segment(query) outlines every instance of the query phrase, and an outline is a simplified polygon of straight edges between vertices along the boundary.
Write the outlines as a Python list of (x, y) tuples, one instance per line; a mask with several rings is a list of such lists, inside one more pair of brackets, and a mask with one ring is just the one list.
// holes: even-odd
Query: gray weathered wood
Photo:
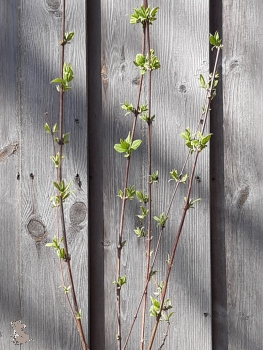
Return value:
[(249, 5), (247, 2), (235, 2), (224, 0), (223, 5), (223, 32), (224, 42), (223, 71), (224, 75), (223, 86), (223, 106), (224, 110), (223, 119), (224, 148), (222, 153), (224, 162), (224, 187), (220, 187), (224, 194), (224, 206), (219, 206), (219, 215), (223, 215), (225, 219), (226, 283), (225, 287), (227, 291), (228, 345), (229, 350), (240, 349), (253, 350), (262, 348), (263, 316), (262, 283), (261, 272), (263, 267), (262, 238), (262, 159), (262, 142), (261, 138), (262, 122), (262, 103), (263, 99), (262, 90), (262, 35), (263, 27), (261, 14), (263, 10), (263, 1), (255, 1)]
[[(1, 299), (1, 349), (8, 349), (14, 346), (9, 337), (12, 333), (10, 322), (20, 319), (27, 325), (27, 332), (33, 340), (26, 345), (28, 349), (76, 349), (80, 347), (79, 338), (65, 298), (59, 273), (58, 259), (55, 252), (44, 245), (55, 236), (55, 210), (51, 208), (50, 197), (54, 191), (52, 184), (55, 175), (50, 156), (53, 152), (51, 139), (45, 132), (43, 127), (45, 122), (44, 112), (48, 112), (53, 124), (57, 121), (59, 106), (58, 94), (54, 85), (49, 84), (51, 80), (59, 75), (60, 46), (58, 42), (61, 38), (61, 12), (60, 1), (21, 1), (21, 8), (17, 2), (4, 2), (1, 7), (1, 24), (6, 32), (1, 37), (1, 52), (5, 52), (5, 59), (2, 63), (1, 90), (1, 143), (0, 147), (1, 185), (1, 222)], [(73, 273), (79, 304), (82, 311), (83, 326), (88, 341), (88, 251), (87, 190), (87, 111), (86, 88), (86, 53), (85, 2), (66, 1), (67, 5), (66, 22), (66, 31), (75, 31), (75, 37), (71, 45), (67, 45), (65, 59), (72, 64), (75, 75), (71, 91), (66, 94), (64, 132), (70, 132), (70, 145), (66, 145), (63, 177), (67, 181), (71, 181), (74, 193), (65, 204), (66, 220)], [(78, 173), (81, 184), (81, 189), (75, 178)], [(16, 180), (16, 175), (19, 170), (20, 180)]]
[[(186, 150), (178, 134), (188, 126), (195, 128), (203, 101), (203, 95), (198, 86), (198, 78), (200, 73), (207, 76), (209, 61), (208, 41), (209, 23), (208, 1), (185, 3), (156, 1), (154, 5), (160, 7), (158, 19), (152, 27), (152, 46), (156, 51), (162, 66), (160, 70), (153, 73), (153, 97), (152, 114), (156, 114), (156, 120), (153, 127), (153, 170), (160, 170), (160, 183), (154, 187), (157, 191), (154, 196), (153, 215), (159, 214), (164, 211), (170, 197), (172, 185), (167, 183), (171, 169), (182, 167)], [(124, 117), (124, 113), (120, 110), (120, 103), (127, 100), (132, 103), (136, 103), (138, 71), (134, 67), (132, 61), (141, 48), (141, 26), (129, 26), (129, 19), (124, 16), (139, 4), (129, 1), (114, 7), (114, 2), (102, 1), (102, 90), (104, 125), (104, 208), (105, 234), (104, 238), (105, 260), (105, 349), (116, 349), (116, 314), (115, 291), (111, 282), (116, 279), (116, 245), (119, 222), (120, 202), (116, 197), (117, 190), (123, 186), (124, 169), (125, 159), (113, 150), (113, 145), (121, 138), (125, 138), (132, 123), (132, 117)], [(209, 180), (208, 167), (209, 153), (206, 149), (200, 160), (197, 171), (202, 182), (196, 182), (192, 195), (203, 199), (196, 210), (190, 213), (179, 245), (168, 294), (174, 305), (175, 313), (166, 347), (168, 349), (211, 349), (210, 266), (209, 193)], [(127, 205), (127, 216), (125, 220), (124, 239), (128, 242), (123, 251), (122, 274), (127, 274), (127, 285), (123, 288), (122, 321), (124, 325), (123, 338), (127, 334), (143, 284), (143, 243), (134, 235), (133, 230), (138, 223), (134, 215), (138, 213), (139, 205), (129, 201)], [(184, 193), (182, 189), (179, 194), (179, 204), (175, 205), (166, 229), (165, 236), (156, 269), (160, 271), (156, 277), (159, 281), (164, 278), (162, 273), (178, 224), (179, 217), (182, 211)], [(129, 184), (135, 184), (137, 189), (141, 189), (146, 166), (146, 149), (144, 144), (133, 156)], [(128, 349), (140, 348), (138, 338), (141, 317), (139, 315)], [(143, 138), (146, 131), (145, 126), (139, 122), (136, 137)], [(154, 349), (161, 345), (163, 327), (158, 336)], [(150, 326), (148, 322), (146, 334), (146, 344), (149, 339)], [(154, 243), (156, 243), (157, 230), (153, 229)], [(146, 95), (144, 91), (142, 102), (146, 102)]]
[(0, 229), (0, 311), (0, 349), (4, 349), (8, 350), (14, 347), (10, 337), (13, 334), (10, 322), (20, 319), (20, 227), (20, 181), (16, 179), (20, 164), (20, 154), (21, 146), (20, 142), (19, 115), (19, 91), (18, 68), (19, 59), (18, 52), (18, 24), (17, 20), (18, 16), (16, 1), (10, 1), (1, 4), (0, 13), (1, 36), (0, 37), (0, 49), (2, 53), (0, 58), (1, 68), (0, 93), (0, 176), (1, 180), (0, 185), (1, 211), (0, 218), (1, 222)]

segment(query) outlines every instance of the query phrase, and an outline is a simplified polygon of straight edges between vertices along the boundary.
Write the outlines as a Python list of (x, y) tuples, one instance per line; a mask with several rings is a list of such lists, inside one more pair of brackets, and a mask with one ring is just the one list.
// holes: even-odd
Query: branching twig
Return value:
[[(123, 229), (124, 221), (125, 207), (127, 199), (126, 194), (126, 190), (128, 185), (128, 181), (131, 156), (128, 156), (126, 162), (125, 175), (124, 179), (123, 188), (123, 193), (121, 211), (119, 229), (118, 241), (117, 250), (117, 273), (116, 271), (117, 278), (117, 282), (120, 278), (121, 258), (121, 254), (123, 246), (122, 247)], [(121, 287), (117, 285), (116, 289), (117, 293), (117, 333), (118, 349), (121, 350), (121, 342), (122, 338), (121, 333), (121, 315), (120, 311), (121, 305)], [(138, 97), (134, 115), (134, 119), (132, 127), (131, 136), (131, 142), (133, 141), (137, 122), (137, 118), (139, 113), (139, 107), (142, 88), (143, 79), (143, 75), (141, 75), (140, 78), (138, 90)], [(145, 26), (143, 26), (142, 45), (142, 53), (144, 56), (145, 48)]]
[[(186, 214), (190, 207), (190, 197), (196, 166), (198, 158), (200, 151), (196, 150), (195, 158), (194, 159), (191, 173), (188, 188), (187, 195), (185, 200), (185, 204), (182, 215), (178, 230), (176, 235), (169, 262), (168, 263), (167, 271), (163, 289), (162, 288), (160, 307), (159, 312), (157, 315), (154, 327), (151, 336), (148, 348), (148, 350), (151, 350), (159, 323), (160, 322), (161, 314), (163, 308), (171, 270), (173, 263), (177, 247), (182, 230), (185, 220)], [(217, 49), (217, 53), (213, 71), (210, 83), (210, 86), (207, 91), (207, 103), (205, 109), (203, 124), (201, 134), (203, 134), (207, 120), (211, 102), (213, 89), (217, 66), (221, 45)]]
[[(152, 86), (151, 81), (152, 72), (151, 69), (148, 72), (148, 123), (147, 134), (148, 162), (148, 221), (147, 240), (146, 265), (145, 281), (149, 281), (150, 254), (151, 256), (151, 236), (152, 206), (152, 196), (151, 189), (152, 185), (151, 176), (152, 172), (151, 151), (151, 123), (152, 125), (151, 116), (151, 90)], [(140, 350), (143, 350), (145, 341), (144, 339), (145, 327), (146, 308), (147, 302), (147, 289), (146, 287), (144, 294), (142, 309), (141, 337), (140, 346)], [(149, 24), (147, 21), (146, 26), (147, 50), (148, 54), (149, 66), (151, 62), (151, 57), (150, 52), (151, 48), (150, 43), (150, 37)], [(145, 8), (149, 7), (148, 6), (147, 1), (145, 1)]]
[[(65, 53), (65, 45), (70, 39), (66, 37), (65, 28), (65, 0), (62, 0), (62, 26), (61, 31), (62, 39), (60, 42), (61, 46), (60, 69), (60, 77), (51, 82), (60, 82), (59, 89), (59, 127), (55, 131), (51, 125), (51, 129), (49, 125), (45, 126), (47, 131), (51, 134), (52, 138), (54, 154), (53, 159), (56, 169), (56, 181), (54, 184), (57, 189), (56, 202), (55, 200), (56, 214), (56, 224), (57, 238), (53, 240), (54, 245), (49, 243), (47, 246), (54, 246), (57, 251), (59, 251), (59, 263), (62, 283), (71, 312), (79, 334), (83, 350), (88, 350), (88, 348), (83, 331), (82, 327), (80, 311), (78, 305), (75, 289), (70, 262), (70, 256), (68, 252), (67, 236), (63, 203), (64, 200), (70, 193), (64, 198), (62, 196), (59, 189), (62, 183), (64, 189), (64, 183), (62, 173), (63, 146), (66, 141), (65, 136), (63, 133), (64, 109), (64, 105), (65, 79), (64, 75), (65, 65), (64, 59)], [(65, 280), (62, 267), (62, 260), (65, 261), (67, 269), (67, 274), (70, 286), (65, 288)], [(56, 140), (59, 146), (59, 150), (57, 154), (56, 152), (54, 132), (58, 132), (58, 137)], [(61, 225), (62, 237), (60, 240), (59, 236), (59, 220)], [(71, 303), (68, 294), (70, 288), (73, 301), (73, 306)], [(60, 248), (59, 245), (63, 238), (63, 248)], [(73, 72), (71, 78), (66, 80), (67, 82), (73, 79)], [(71, 38), (73, 37), (74, 33), (72, 33)], [(46, 116), (48, 120), (48, 116), (46, 112)]]
[[(201, 134), (202, 132), (203, 134), (206, 123), (210, 106), (213, 83), (215, 79), (216, 71), (218, 63), (219, 55), (221, 47), (217, 47), (217, 52), (213, 72), (211, 80), (211, 85), (207, 92), (206, 97), (206, 101), (205, 116), (203, 112), (199, 119), (198, 126), (197, 131), (201, 124), (202, 126)], [(125, 350), (127, 346), (130, 337), (141, 306), (144, 296), (149, 284), (150, 279), (149, 277), (145, 284), (143, 292), (140, 299), (134, 315), (133, 320), (129, 329), (128, 335), (126, 339), (122, 350)], [(157, 243), (155, 251), (153, 258), (152, 263), (149, 270), (149, 276), (151, 276), (157, 256), (159, 249), (164, 229), (164, 227), (161, 227), (158, 237)], [(177, 182), (171, 198), (167, 209), (164, 216), (168, 217), (178, 189), (180, 182)], [(183, 174), (190, 155), (190, 151), (189, 151), (186, 158), (179, 176), (180, 178)]]

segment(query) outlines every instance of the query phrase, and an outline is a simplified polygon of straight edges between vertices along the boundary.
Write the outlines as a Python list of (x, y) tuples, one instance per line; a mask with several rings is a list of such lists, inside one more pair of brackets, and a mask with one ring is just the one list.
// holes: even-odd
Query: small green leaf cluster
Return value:
[(160, 68), (160, 63), (157, 56), (154, 54), (154, 50), (152, 48), (150, 51), (150, 58), (149, 60), (148, 53), (145, 57), (143, 54), (137, 54), (135, 59), (136, 60), (132, 62), (140, 69), (140, 73), (143, 75), (145, 74), (147, 70), (151, 70), (149, 71), (155, 70)]
[(148, 116), (148, 115), (144, 113), (145, 114), (143, 114), (139, 117), (141, 120), (147, 122), (145, 123), (151, 124), (155, 118), (155, 115), (151, 116)]
[(63, 78), (56, 78), (51, 81), (51, 83), (59, 83), (61, 84), (56, 86), (58, 91), (62, 90), (64, 92), (71, 89), (71, 87), (69, 87), (69, 83), (73, 80), (74, 76), (73, 70), (72, 69), (72, 65), (64, 62), (63, 69)]
[(63, 160), (64, 156), (60, 157), (60, 153), (58, 151), (57, 154), (54, 156), (52, 156), (50, 157), (54, 164), (55, 164), (55, 168), (58, 168), (59, 167), (60, 159), (61, 157)]
[(126, 284), (126, 275), (122, 276), (123, 277), (119, 276), (117, 281), (113, 281), (112, 283), (117, 285), (117, 288), (120, 289), (121, 289), (124, 284)]
[(134, 13), (129, 15), (130, 17), (130, 23), (133, 24), (142, 23), (140, 24), (144, 25), (147, 23), (152, 24), (152, 22), (156, 20), (156, 15), (159, 8), (157, 7), (152, 8), (152, 10), (150, 7), (144, 8), (146, 7), (142, 6), (139, 8), (134, 8)]
[(69, 42), (73, 39), (74, 33), (74, 32), (66, 32), (64, 35), (64, 44), (66, 44), (71, 43)]
[(130, 157), (131, 153), (137, 149), (140, 145), (142, 141), (143, 140), (136, 140), (132, 141), (131, 139), (130, 132), (125, 140), (121, 139), (120, 138), (120, 143), (114, 145), (114, 149), (119, 153), (125, 153), (125, 158)]
[(47, 243), (46, 246), (49, 247), (53, 247), (57, 252), (58, 257), (62, 259), (65, 259), (66, 257), (65, 250), (62, 246), (61, 248), (60, 245), (63, 240), (63, 238), (60, 238), (58, 242), (56, 237), (54, 237), (52, 243)]
[(82, 314), (81, 309), (80, 310), (76, 312), (76, 319), (80, 320), (82, 318)]
[[(194, 204), (202, 199), (200, 198), (194, 200), (190, 198), (188, 203), (187, 204), (187, 209), (191, 209), (190, 208), (194, 209)], [(185, 202), (187, 199), (185, 196), (184, 198)]]
[(48, 123), (45, 123), (44, 127), (47, 133), (53, 135), (53, 134), (58, 132), (58, 127), (57, 123), (54, 124), (51, 130), (50, 125), (49, 127)]
[(220, 39), (218, 31), (216, 31), (214, 35), (212, 34), (209, 35), (209, 41), (212, 46), (211, 50), (215, 49), (213, 48), (218, 48), (222, 49), (223, 47), (223, 45), (221, 43), (222, 40)]
[[(141, 191), (136, 191), (136, 196), (140, 203), (142, 203), (145, 205), (148, 203), (149, 199), (149, 198), (148, 194), (145, 194)], [(138, 214), (137, 216), (141, 222), (141, 225), (147, 215), (149, 211), (145, 206), (140, 206), (141, 214)], [(148, 235), (143, 226), (141, 227), (137, 227), (134, 231), (138, 238), (145, 237)]]
[(53, 203), (53, 207), (57, 207), (60, 206), (60, 197), (63, 202), (64, 202), (66, 198), (68, 198), (73, 192), (74, 191), (69, 191), (69, 186), (70, 188), (71, 183), (70, 183), (66, 185), (64, 180), (63, 179), (60, 183), (56, 182), (53, 182), (53, 184), (58, 191), (60, 193), (57, 195), (51, 196), (51, 200)]
[(182, 174), (178, 174), (177, 170), (175, 169), (173, 169), (170, 173), (171, 179), (168, 181), (173, 181), (173, 180), (180, 183), (184, 183), (185, 184), (188, 177), (188, 176), (186, 173), (183, 177)]
[(62, 287), (66, 295), (67, 294), (70, 292), (71, 286), (65, 287), (67, 286), (60, 286), (61, 289)]
[(204, 137), (200, 131), (196, 132), (198, 133), (191, 134), (189, 129), (188, 127), (185, 131), (180, 134), (181, 136), (185, 141), (186, 146), (190, 149), (190, 151), (191, 155), (194, 151), (201, 152), (206, 146), (207, 148), (207, 143), (208, 143), (212, 135), (211, 133), (210, 133), (205, 136)]
[(55, 137), (54, 140), (59, 144), (64, 144), (62, 145), (70, 143), (69, 142), (69, 133), (64, 134), (62, 135), (62, 139), (60, 141), (58, 137)]
[(216, 96), (216, 88), (218, 84), (219, 79), (219, 75), (217, 71), (214, 77), (213, 84), (212, 83), (212, 79), (213, 75), (211, 72), (209, 75), (209, 79), (207, 83), (206, 82), (202, 74), (200, 74), (199, 78), (199, 82), (201, 87), (208, 91), (211, 89), (210, 101), (211, 100)]
[(157, 297), (161, 295), (164, 285), (164, 283), (162, 280), (159, 285), (158, 283), (157, 286), (157, 292), (154, 292), (154, 295), (157, 296)]
[(166, 221), (168, 220), (168, 216), (165, 216), (163, 212), (158, 218), (158, 216), (154, 216), (154, 220), (157, 221), (157, 226), (161, 226), (161, 228), (164, 228), (165, 226)]
[(152, 174), (149, 176), (149, 181), (151, 184), (156, 183), (157, 183), (159, 179), (158, 170), (156, 171)]
[[(168, 322), (174, 313), (175, 312), (170, 313), (166, 312), (169, 310), (173, 307), (169, 298), (164, 301), (163, 309), (162, 309), (160, 321), (164, 321)], [(157, 317), (160, 312), (160, 302), (156, 299), (152, 297), (150, 297), (152, 305), (151, 306), (149, 312), (150, 312), (150, 316)]]
[(145, 237), (147, 236), (147, 231), (146, 233), (144, 227), (136, 227), (138, 228), (134, 229), (134, 231), (138, 238)]
[(136, 191), (136, 197), (138, 198), (139, 202), (144, 203), (144, 204), (148, 203), (149, 199), (149, 198), (148, 194), (145, 194), (141, 191)]
[(128, 104), (130, 103), (126, 102), (125, 103), (121, 105), (121, 108), (126, 111), (125, 116), (131, 113), (132, 113), (136, 116), (145, 112), (148, 110), (147, 105), (141, 105), (137, 108), (139, 109), (137, 111), (136, 108), (134, 108), (133, 104)]
[[(58, 127), (57, 123), (53, 125), (52, 130), (50, 127), (48, 124), (49, 123), (45, 123), (44, 127), (47, 133), (52, 135), (52, 136), (56, 133), (58, 133)], [(68, 144), (69, 142), (69, 133), (67, 133), (62, 135), (62, 139), (60, 140), (58, 137), (54, 137), (55, 142), (57, 142), (59, 144)]]
[(145, 206), (140, 206), (141, 212), (141, 214), (136, 215), (141, 221), (146, 217), (149, 211), (149, 210), (144, 207)]
[(125, 189), (125, 196), (123, 192), (123, 191), (119, 189), (118, 191), (118, 195), (116, 195), (122, 199), (124, 198), (126, 199), (133, 200), (134, 198), (134, 196), (136, 192), (134, 188), (134, 186), (130, 186), (130, 187)]

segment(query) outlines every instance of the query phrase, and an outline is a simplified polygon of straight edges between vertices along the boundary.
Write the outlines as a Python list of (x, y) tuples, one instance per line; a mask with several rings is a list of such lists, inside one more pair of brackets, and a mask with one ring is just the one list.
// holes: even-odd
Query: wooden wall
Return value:
[[(23, 345), (28, 349), (77, 349), (81, 345), (74, 329), (74, 323), (69, 314), (63, 291), (59, 287), (62, 283), (60, 279), (58, 261), (56, 253), (44, 245), (52, 240), (55, 234), (55, 210), (51, 208), (50, 198), (54, 190), (52, 183), (55, 175), (50, 156), (53, 152), (51, 138), (44, 131), (45, 111), (54, 124), (57, 119), (59, 108), (59, 97), (55, 86), (49, 82), (59, 75), (59, 59), (61, 32), (61, 14), (60, 1), (14, 1), (2, 2), (0, 13), (1, 17), (1, 101), (0, 113), (1, 119), (0, 157), (1, 179), (1, 246), (0, 303), (1, 307), (0, 320), (0, 349), (13, 349), (15, 345), (11, 341), (10, 336), (13, 332), (10, 323), (21, 319), (27, 327), (27, 332), (33, 340)], [(85, 2), (68, 1), (66, 31), (74, 30), (75, 34), (74, 43), (66, 47), (65, 61), (71, 63), (75, 72), (75, 79), (72, 84), (72, 91), (66, 94), (64, 131), (70, 131), (70, 145), (65, 147), (65, 164), (63, 177), (72, 183), (73, 194), (65, 205), (69, 242), (69, 250), (73, 260), (73, 278), (77, 281), (77, 285), (83, 317), (84, 329), (88, 332), (89, 307), (88, 280), (88, 212), (87, 190), (88, 182), (86, 72), (86, 53)], [(78, 173), (83, 186), (78, 187), (75, 180)]]
[[(149, 5), (160, 7), (157, 20), (151, 28), (152, 46), (160, 60), (161, 69), (153, 73), (153, 94), (152, 113), (157, 116), (153, 126), (153, 170), (159, 170), (159, 183), (153, 187), (153, 216), (166, 210), (173, 186), (168, 182), (170, 170), (180, 169), (187, 152), (179, 135), (186, 127), (195, 128), (205, 96), (198, 85), (199, 74), (207, 75), (214, 59), (208, 45), (208, 32), (220, 31), (224, 46), (219, 68), (221, 82), (212, 106), (210, 128), (213, 135), (210, 147), (200, 156), (192, 196), (203, 198), (188, 215), (179, 244), (168, 291), (175, 313), (164, 349), (201, 350), (259, 350), (263, 347), (262, 294), (261, 272), (263, 268), (262, 239), (262, 164), (261, 118), (263, 102), (261, 84), (263, 53), (261, 46), (263, 31), (261, 16), (263, 5), (261, 0), (251, 2), (227, 0), (212, 0), (166, 1), (157, 0)], [(1, 68), (0, 95), (0, 220), (0, 349), (13, 350), (11, 321), (22, 319), (32, 340), (22, 346), (27, 349), (50, 350), (76, 350), (81, 348), (61, 288), (56, 254), (44, 245), (54, 237), (55, 213), (49, 202), (54, 174), (50, 158), (53, 144), (43, 129), (46, 111), (54, 122), (58, 114), (58, 95), (50, 81), (58, 75), (61, 14), (61, 0), (8, 0), (0, 6), (0, 55)], [(132, 118), (124, 115), (119, 105), (125, 101), (136, 103), (139, 74), (132, 62), (141, 48), (141, 25), (131, 26), (127, 14), (140, 4), (133, 1), (67, 1), (67, 31), (74, 30), (75, 38), (66, 49), (66, 62), (71, 62), (76, 74), (65, 107), (65, 131), (70, 131), (70, 145), (66, 146), (64, 178), (72, 183), (74, 193), (66, 203), (66, 216), (73, 270), (83, 316), (83, 324), (92, 350), (116, 350), (116, 297), (113, 282), (116, 277), (116, 248), (121, 201), (115, 196), (123, 181), (125, 159), (112, 148), (131, 128)], [(123, 338), (127, 334), (143, 284), (142, 278), (144, 246), (132, 231), (137, 225), (138, 202), (128, 202), (124, 228), (124, 239), (128, 242), (123, 251), (122, 273), (128, 276), (127, 284), (122, 290), (123, 302), (122, 306)], [(176, 232), (186, 190), (181, 188), (169, 219), (156, 265), (158, 281), (164, 278), (165, 261)], [(145, 125), (139, 121), (135, 137), (143, 139), (143, 144), (132, 158), (129, 183), (145, 190), (146, 148)], [(139, 320), (134, 329), (128, 350), (138, 349)], [(159, 348), (164, 330), (161, 326), (153, 349)], [(149, 338), (152, 322), (150, 318), (146, 330), (146, 343)], [(143, 88), (142, 102), (147, 102), (147, 88)], [(153, 241), (155, 245), (158, 230), (153, 228)], [(80, 175), (81, 189), (76, 180), (76, 173)]]

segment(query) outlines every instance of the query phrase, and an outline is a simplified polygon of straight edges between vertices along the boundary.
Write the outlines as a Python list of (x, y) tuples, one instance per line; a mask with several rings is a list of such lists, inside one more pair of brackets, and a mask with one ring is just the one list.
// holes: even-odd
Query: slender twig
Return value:
[(168, 263), (167, 272), (164, 284), (161, 295), (160, 310), (158, 314), (157, 315), (155, 323), (150, 340), (148, 348), (148, 350), (150, 350), (152, 347), (156, 332), (160, 321), (161, 315), (161, 311), (163, 308), (164, 303), (169, 279), (174, 258), (175, 254), (175, 253), (185, 220), (186, 214), (189, 208), (189, 203), (192, 186), (195, 170), (199, 152), (197, 151), (195, 156), (188, 187), (187, 198), (186, 196), (185, 204), (176, 237), (174, 243), (171, 255)]
[(165, 344), (166, 339), (167, 339), (170, 327), (170, 323), (171, 322), (167, 321), (166, 330), (164, 334), (164, 337), (160, 346), (158, 350), (160, 350)]
[[(211, 96), (212, 88), (215, 77), (220, 52), (220, 48), (217, 48), (217, 52), (211, 81), (211, 85), (207, 92), (205, 99), (206, 101), (205, 117), (203, 113), (199, 119), (197, 130), (201, 124), (202, 126), (201, 134), (202, 132), (203, 134), (206, 123), (208, 115), (211, 100)], [(122, 350), (125, 350), (127, 346), (129, 340), (140, 309), (144, 296), (149, 284), (150, 277), (146, 282), (140, 299), (134, 315), (133, 320), (129, 329), (129, 331)], [(164, 229), (164, 227), (161, 227), (158, 237), (157, 243), (156, 247), (151, 266), (149, 270), (149, 276), (151, 276), (157, 256), (159, 249)], [(165, 213), (165, 216), (168, 217), (178, 189), (180, 182), (177, 182), (169, 203), (168, 207)], [(187, 155), (184, 163), (179, 176), (182, 176), (190, 156), (190, 150)]]
[[(197, 162), (200, 151), (197, 149), (195, 156), (190, 177), (187, 194), (185, 201), (185, 204), (182, 215), (178, 230), (176, 235), (170, 259), (168, 263), (166, 276), (163, 289), (162, 288), (160, 307), (152, 332), (150, 340), (148, 347), (148, 350), (151, 350), (159, 323), (160, 322), (161, 314), (163, 308), (171, 270), (179, 240), (185, 220), (186, 214), (189, 209), (189, 204), (193, 181)], [(220, 51), (220, 47), (217, 48), (217, 53), (210, 85), (210, 86), (207, 92), (207, 103), (205, 109), (205, 113), (201, 133), (203, 134), (206, 124), (208, 117), (212, 95), (212, 91), (215, 78), (218, 61)]]
[[(151, 232), (152, 210), (152, 193), (151, 189), (152, 185), (151, 176), (152, 171), (151, 152), (151, 123), (152, 125), (151, 116), (151, 93), (152, 85), (151, 83), (152, 71), (151, 68), (148, 72), (148, 121), (147, 134), (148, 162), (148, 215), (147, 219), (148, 219), (147, 241), (146, 264), (145, 281), (149, 281), (150, 254), (151, 256)], [(147, 289), (146, 287), (144, 294), (142, 309), (141, 337), (140, 346), (140, 350), (143, 350), (145, 341), (144, 339), (145, 327), (146, 308), (147, 300)], [(151, 63), (151, 59), (150, 50), (151, 49), (150, 42), (150, 37), (149, 24), (147, 21), (146, 26), (146, 30), (147, 46), (149, 65), (149, 67)], [(148, 7), (146, 0), (145, 7)]]
[[(127, 199), (126, 196), (126, 191), (128, 183), (129, 171), (130, 165), (130, 161), (131, 157), (129, 156), (126, 161), (125, 172), (123, 187), (123, 193), (121, 210), (120, 219), (119, 230), (117, 250), (117, 269), (116, 275), (118, 280), (120, 276), (121, 264), (121, 254), (123, 246), (122, 245), (123, 229), (124, 221), (125, 207)], [(120, 312), (121, 304), (121, 288), (117, 285), (116, 292), (117, 290), (117, 344), (119, 350), (121, 350), (121, 342), (122, 338), (121, 333), (121, 310)], [(138, 95), (137, 104), (135, 110), (134, 117), (131, 134), (131, 143), (133, 140), (137, 123), (137, 119), (139, 112), (140, 97), (141, 97), (143, 79), (143, 75), (141, 75), (140, 78), (138, 90)], [(142, 45), (142, 53), (144, 56), (145, 48), (145, 26), (143, 26)]]
[[(81, 321), (77, 315), (79, 311), (73, 279), (70, 262), (70, 257), (68, 251), (67, 239), (66, 230), (64, 210), (62, 197), (59, 195), (60, 220), (62, 232), (63, 242), (65, 254), (65, 264), (66, 262), (68, 276), (71, 289), (71, 293), (73, 301), (73, 307), (72, 307), (67, 294), (67, 298), (70, 306), (70, 309), (78, 330), (83, 350), (88, 350), (88, 347), (86, 343)], [(64, 110), (64, 92), (61, 84), (59, 92), (60, 97), (59, 100), (59, 150), (59, 162), (57, 170), (57, 182), (61, 183), (63, 177), (62, 176), (63, 143), (63, 132)], [(62, 80), (63, 78), (63, 73), (65, 50), (65, 44), (64, 40), (65, 28), (65, 0), (62, 0), (62, 32), (61, 49), (60, 70), (60, 74)], [(62, 267), (60, 268), (62, 281), (64, 284), (64, 279)], [(75, 315), (73, 309), (74, 307)], [(57, 217), (58, 222), (58, 214)]]

